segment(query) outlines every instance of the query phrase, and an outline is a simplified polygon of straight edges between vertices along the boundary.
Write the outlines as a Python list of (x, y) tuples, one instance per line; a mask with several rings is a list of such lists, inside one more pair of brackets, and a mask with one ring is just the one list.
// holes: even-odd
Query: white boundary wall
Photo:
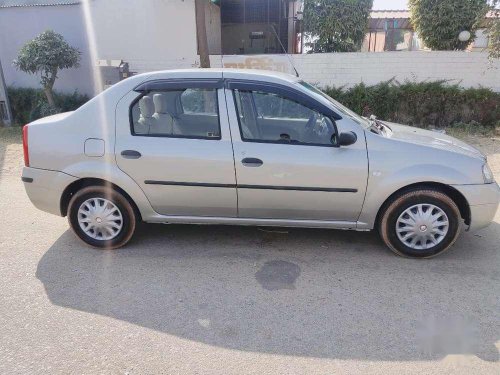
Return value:
[[(394, 78), (400, 82), (407, 80), (419, 82), (424, 81), (447, 80), (465, 87), (475, 87), (482, 86), (490, 88), (496, 91), (500, 91), (500, 60), (489, 61), (487, 53), (471, 52), (411, 51), (413, 52), (349, 53), (335, 53), (292, 55), (291, 57), (301, 77), (306, 81), (323, 86), (331, 85), (338, 86), (351, 86), (363, 82), (368, 85), (374, 84)], [(276, 70), (294, 73), (285, 55), (261, 55), (259, 56), (223, 56), (224, 67), (237, 67)], [(212, 66), (222, 66), (221, 56), (212, 56)]]
[(412, 52), (351, 53), (301, 55), (294, 59), (296, 67), (304, 79), (310, 82), (317, 82), (322, 85), (349, 86), (362, 82), (371, 85), (394, 78), (399, 81), (410, 80), (420, 82), (446, 79), (465, 87), (485, 86), (500, 92), (500, 60), (490, 63), (486, 53), (470, 52), (422, 52), (416, 51)]

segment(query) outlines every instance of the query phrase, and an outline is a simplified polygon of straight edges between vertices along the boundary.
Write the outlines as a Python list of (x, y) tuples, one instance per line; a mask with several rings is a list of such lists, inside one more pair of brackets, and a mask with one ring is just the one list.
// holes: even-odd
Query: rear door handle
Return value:
[(141, 157), (142, 156), (141, 153), (135, 150), (125, 150), (121, 152), (121, 156), (122, 156), (127, 159), (137, 159)]
[(263, 161), (257, 158), (245, 158), (241, 161), (244, 166), (251, 167), (260, 167), (262, 164), (263, 166)]

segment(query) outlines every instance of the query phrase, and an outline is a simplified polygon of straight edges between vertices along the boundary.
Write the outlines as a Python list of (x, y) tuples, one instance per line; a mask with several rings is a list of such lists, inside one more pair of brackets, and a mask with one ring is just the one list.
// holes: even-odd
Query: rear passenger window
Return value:
[(220, 139), (220, 129), (216, 89), (204, 89), (188, 88), (179, 90), (157, 91), (151, 91), (139, 98), (131, 107), (132, 134), (139, 136), (156, 136), (186, 138), (213, 139)]

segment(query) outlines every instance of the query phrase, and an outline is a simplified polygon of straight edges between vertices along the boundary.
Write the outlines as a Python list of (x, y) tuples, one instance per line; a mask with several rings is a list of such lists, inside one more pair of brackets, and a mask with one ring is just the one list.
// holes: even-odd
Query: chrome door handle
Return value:
[(121, 156), (122, 156), (127, 159), (137, 159), (141, 157), (142, 156), (141, 153), (135, 150), (125, 150), (121, 152)]
[(249, 167), (260, 167), (262, 164), (263, 166), (263, 161), (257, 158), (245, 158), (241, 161), (244, 166)]

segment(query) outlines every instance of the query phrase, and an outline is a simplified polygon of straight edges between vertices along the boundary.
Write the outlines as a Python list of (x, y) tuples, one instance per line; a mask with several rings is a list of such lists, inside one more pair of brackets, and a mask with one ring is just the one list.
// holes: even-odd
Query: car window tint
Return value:
[(159, 91), (152, 91), (140, 97), (131, 107), (132, 130), (134, 135), (141, 136), (158, 136), (184, 138), (220, 139), (220, 130), (217, 97), (217, 89), (202, 89), (190, 88), (177, 90)]
[(241, 136), (244, 141), (307, 145), (331, 145), (331, 139), (336, 129), (330, 118), (295, 101), (275, 94), (258, 91), (252, 91), (234, 90), (235, 102), (239, 120)]

